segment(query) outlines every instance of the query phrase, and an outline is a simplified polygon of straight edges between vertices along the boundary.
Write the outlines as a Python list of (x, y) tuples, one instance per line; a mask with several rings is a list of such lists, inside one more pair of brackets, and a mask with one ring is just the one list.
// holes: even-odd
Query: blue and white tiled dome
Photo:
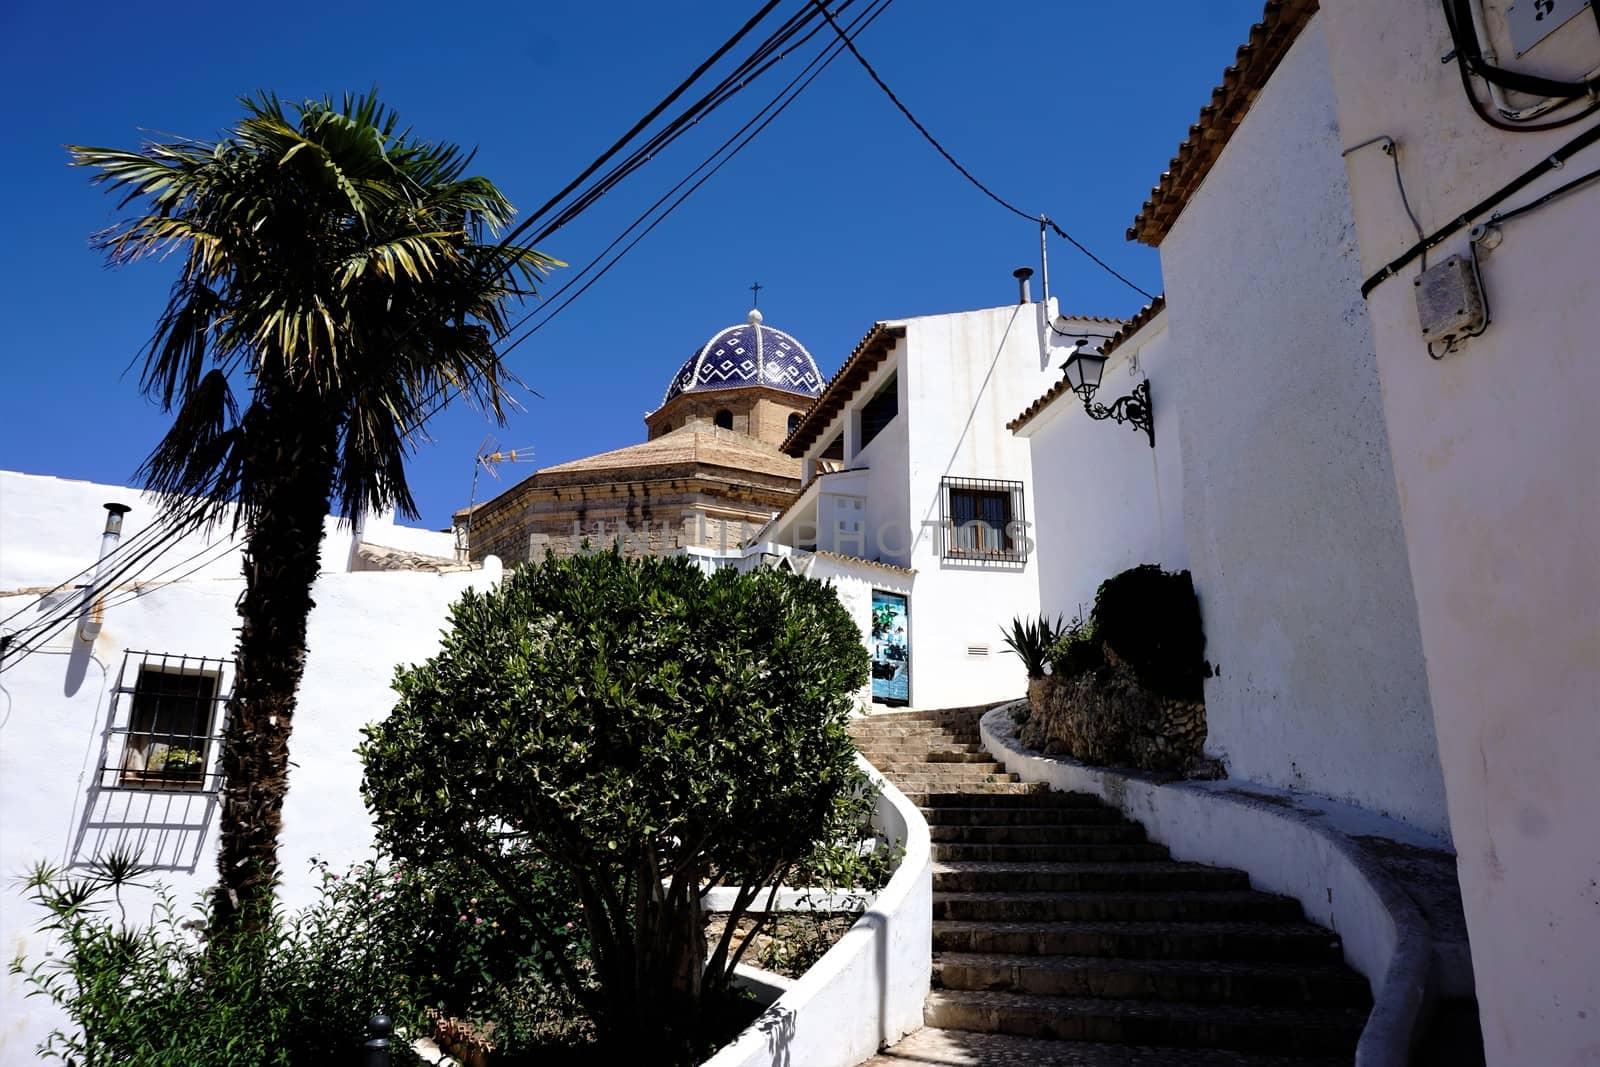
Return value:
[(673, 378), (663, 399), (663, 405), (681, 394), (762, 385), (809, 397), (819, 396), (825, 382), (813, 358), (800, 342), (785, 332), (763, 325), (760, 312), (752, 309), (746, 322), (720, 331), (686, 361)]

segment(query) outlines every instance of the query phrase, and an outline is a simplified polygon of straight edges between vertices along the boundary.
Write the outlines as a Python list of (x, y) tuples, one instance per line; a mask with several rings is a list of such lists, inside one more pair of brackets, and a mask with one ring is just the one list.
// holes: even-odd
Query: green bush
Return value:
[(1014, 619), (1009, 629), (1002, 627), (1004, 642), (1010, 651), (1022, 660), (1030, 679), (1043, 678), (1051, 649), (1065, 630), (1060, 616), (1053, 620), (1047, 615), (1041, 614), (1037, 620)]
[(1097, 590), (1092, 617), (1095, 637), (1131, 666), (1143, 686), (1159, 694), (1185, 700), (1201, 700), (1207, 668), (1204, 658), (1205, 643), (1199, 608), (1189, 571), (1170, 573), (1151, 563), (1127, 570), (1105, 581)]
[[(143, 874), (125, 858), (112, 857), (81, 876), (41, 864), (24, 880), (29, 898), (46, 912), (40, 928), (58, 940), (55, 950), (30, 966), (20, 956), (10, 967), (31, 990), (60, 1009), (71, 1025), (50, 1035), (39, 1049), (41, 1058), (84, 1067), (260, 1067), (304, 1067), (359, 1062), (369, 1017), (384, 1008), (402, 1025), (418, 1026), (415, 991), (377, 915), (393, 884), (373, 865), (364, 865), (347, 877), (327, 874), (318, 902), (294, 916), (275, 915), (259, 926), (207, 945), (200, 935), (208, 911), (197, 903), (193, 919), (183, 919), (166, 890), (154, 885), (158, 902), (149, 925), (129, 924), (121, 897), (129, 886), (144, 886)], [(416, 1062), (407, 1047), (397, 1048), (396, 1065)]]
[[(822, 842), (857, 838), (862, 784), (847, 726), (855, 692), (867, 681), (868, 660), (859, 632), (831, 588), (777, 569), (704, 574), (685, 558), (626, 559), (614, 551), (522, 567), (489, 593), (468, 592), (454, 607), (437, 656), (396, 676), (399, 702), (390, 718), (366, 731), (364, 793), (386, 847), (407, 863), (449, 861), (471, 866), (494, 881), (523, 914), (565, 989), (596, 1019), (601, 1039), (661, 1062), (692, 1055), (704, 1003), (722, 994), (744, 945), (731, 944), (731, 932), (765, 888), (779, 883)], [(518, 880), (513, 860), (536, 854), (572, 885), (590, 940), (582, 958), (539, 912), (539, 896)], [(724, 938), (706, 960), (700, 900), (713, 885), (743, 886)]]
[(533, 853), (508, 853), (506, 864), (519, 891), (514, 897), (474, 866), (439, 860), (428, 864), (396, 864), (388, 874), (387, 891), (377, 910), (385, 937), (396, 944), (393, 955), (412, 978), (420, 1002), (450, 1017), (466, 1020), (493, 1018), (511, 989), (526, 999), (532, 990), (559, 985), (560, 977), (550, 949), (541, 944), (536, 930), (543, 928), (559, 932), (562, 953), (581, 959), (588, 955), (587, 935), (572, 886), (560, 870)]
[(1051, 646), (1048, 654), (1052, 676), (1064, 678), (1071, 677), (1104, 666), (1104, 652), (1092, 621), (1086, 622), (1080, 618), (1075, 618), (1063, 631)]

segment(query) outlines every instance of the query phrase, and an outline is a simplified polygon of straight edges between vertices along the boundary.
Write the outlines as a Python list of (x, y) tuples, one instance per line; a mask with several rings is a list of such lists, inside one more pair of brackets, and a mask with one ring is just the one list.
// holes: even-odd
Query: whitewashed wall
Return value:
[(1161, 247), (1171, 336), (1182, 353), (1160, 395), (1175, 400), (1181, 443), (1188, 552), (1207, 632), (1208, 657), (1221, 671), (1205, 685), (1210, 749), (1225, 760), (1234, 776), (1331, 795), (1444, 835), (1448, 828), (1423, 655), (1368, 319), (1358, 291), (1360, 279), (1321, 16), (1315, 17), (1284, 59)]
[[(19, 951), (35, 961), (47, 945), (32, 929), (41, 917), (25, 901), (14, 880), (38, 861), (87, 863), (100, 850), (121, 842), (141, 846), (145, 860), (165, 867), (157, 875), (186, 907), (214, 882), (216, 806), (204, 795), (93, 790), (115, 682), (127, 650), (228, 659), (233, 653), (238, 622), (235, 607), (243, 588), (235, 550), (185, 581), (154, 587), (135, 600), (110, 606), (92, 647), (69, 628), (36, 654), (7, 662), (0, 679), (0, 938), (8, 963)], [(340, 867), (368, 856), (373, 830), (359, 795), (360, 767), (355, 752), (362, 726), (385, 715), (394, 702), (389, 686), (396, 665), (421, 661), (435, 650), (448, 607), (468, 586), (485, 587), (499, 574), (494, 568), (454, 573), (326, 573), (316, 582), (308, 636), (309, 651), (291, 747), (292, 768), (280, 851), (284, 904), (296, 908), (314, 899), (308, 864), (314, 855)], [(129, 535), (155, 514), (130, 491), (119, 487), (0, 473), (0, 558), (5, 561), (8, 586), (52, 585), (95, 559), (106, 500), (130, 502)], [(14, 974), (0, 975), (0, 1065), (33, 1063), (33, 1048), (58, 1021)], [(34, 618), (34, 594), (0, 596), (0, 619), (22, 610), (5, 628), (8, 632)], [(343, 543), (324, 547), (324, 564), (341, 570), (349, 551), (348, 531)], [(127, 896), (132, 916), (146, 915), (151, 895), (135, 891)], [(202, 537), (173, 548), (173, 562), (207, 545)]]
[[(914, 705), (926, 708), (968, 706), (1022, 694), (1027, 678), (1020, 661), (1004, 648), (1001, 629), (1015, 618), (1038, 615), (1037, 552), (1030, 553), (1027, 564), (981, 565), (941, 560), (936, 526), (941, 512), (940, 479), (949, 476), (1022, 481), (1031, 521), (1034, 496), (1029, 447), (1006, 428), (1006, 423), (1049, 386), (1056, 372), (1039, 369), (1045, 304), (1033, 303), (906, 320), (904, 379), (906, 394), (909, 517), (915, 536), (908, 564), (917, 571), (916, 593), (911, 608), (913, 632), (911, 682)], [(987, 648), (987, 655), (970, 655), (971, 646)]]
[[(1489, 1063), (1501, 1067), (1600, 1063), (1600, 832), (1600, 558), (1594, 549), (1600, 526), (1600, 357), (1600, 289), (1593, 260), (1600, 243), (1600, 187), (1590, 186), (1504, 225), (1503, 242), (1481, 261), (1494, 322), (1486, 333), (1437, 363), (1424, 352), (1413, 297), (1415, 264), (1373, 291), (1369, 306), (1419, 610)], [(1395, 137), (1410, 200), (1429, 232), (1485, 198), (1597, 120), (1544, 134), (1498, 133), (1471, 115), (1455, 67), (1438, 61), (1451, 47), (1438, 4), (1395, 5), (1374, 0), (1328, 0), (1324, 7), (1343, 142), (1349, 146), (1379, 134)], [(1379, 269), (1415, 240), (1397, 199), (1391, 162), (1374, 148), (1347, 160), (1364, 276)], [(1502, 62), (1564, 76), (1600, 65), (1593, 20), (1584, 12), (1519, 64), (1501, 42)], [(1591, 148), (1505, 202), (1502, 211), (1518, 207), (1600, 164), (1600, 149)], [(1433, 251), (1432, 261), (1467, 251), (1465, 232)], [(1488, 21), (1497, 31), (1507, 3), (1491, 0)]]
[(1183, 475), (1179, 431), (1175, 361), (1164, 315), (1160, 315), (1111, 354), (1095, 401), (1108, 404), (1129, 392), (1142, 378), (1150, 381), (1157, 441), (1153, 450), (1142, 431), (1088, 417), (1077, 394), (1066, 392), (1017, 431), (1030, 445), (1041, 610), (1053, 616), (1087, 618), (1100, 582), (1140, 563), (1157, 563), (1174, 572), (1189, 567), (1182, 508)]

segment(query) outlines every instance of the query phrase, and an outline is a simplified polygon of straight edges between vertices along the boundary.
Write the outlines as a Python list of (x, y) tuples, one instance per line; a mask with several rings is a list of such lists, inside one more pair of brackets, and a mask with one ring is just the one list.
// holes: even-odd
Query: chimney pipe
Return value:
[(1034, 272), (1032, 268), (1024, 266), (1017, 269), (1013, 272), (1013, 277), (1018, 280), (1019, 288), (1019, 304), (1025, 305), (1031, 303), (1030, 280)]
[(93, 642), (102, 628), (104, 612), (103, 591), (100, 585), (110, 569), (106, 561), (120, 543), (124, 515), (132, 509), (128, 505), (112, 502), (104, 505), (107, 513), (96, 571), (88, 595), (93, 598), (79, 628), (79, 635), (83, 641)]

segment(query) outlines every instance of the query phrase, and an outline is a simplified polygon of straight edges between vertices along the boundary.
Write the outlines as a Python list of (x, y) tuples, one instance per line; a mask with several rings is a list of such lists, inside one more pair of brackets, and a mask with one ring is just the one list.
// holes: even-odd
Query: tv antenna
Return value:
[(457, 546), (466, 560), (470, 561), (470, 544), (474, 515), (479, 471), (487, 471), (494, 479), (499, 480), (498, 466), (502, 464), (531, 463), (534, 458), (534, 449), (531, 445), (524, 448), (503, 450), (491, 435), (487, 435), (480, 444), (474, 463), (471, 490), (469, 496), (468, 518), (463, 541)]

